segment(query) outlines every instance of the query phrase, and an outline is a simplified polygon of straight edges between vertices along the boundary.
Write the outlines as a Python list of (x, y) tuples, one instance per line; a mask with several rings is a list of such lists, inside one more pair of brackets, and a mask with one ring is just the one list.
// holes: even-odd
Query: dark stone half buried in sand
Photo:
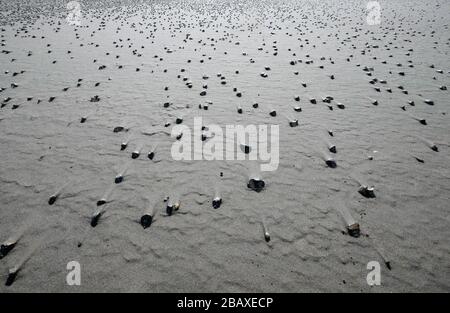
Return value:
[(354, 223), (354, 224), (347, 226), (347, 230), (349, 235), (353, 237), (358, 238), (360, 235), (360, 227), (358, 223)]
[(263, 190), (265, 186), (265, 182), (263, 180), (257, 179), (250, 179), (247, 185), (247, 187), (257, 192), (259, 192)]
[(333, 159), (330, 158), (325, 161), (325, 162), (328, 167), (332, 168), (336, 168), (337, 166), (336, 161)]
[(115, 133), (117, 133), (125, 130), (125, 128), (121, 126), (118, 126), (114, 128), (113, 131)]
[(49, 198), (48, 203), (49, 205), (53, 205), (56, 201), (58, 197), (57, 195), (53, 195)]
[(277, 114), (275, 110), (272, 110), (269, 112), (270, 116), (275, 117)]
[(242, 144), (241, 143), (240, 147), (242, 151), (246, 154), (249, 154), (251, 150), (250, 146)]
[(329, 148), (329, 151), (333, 153), (337, 153), (337, 149), (335, 145), (331, 145)]
[(360, 188), (358, 190), (359, 193), (363, 196), (367, 198), (374, 198), (376, 197), (374, 192), (374, 188), (372, 187), (364, 186), (360, 186)]
[(293, 121), (289, 121), (289, 123), (290, 127), (294, 127), (298, 126), (298, 120), (291, 120)]
[(14, 282), (17, 276), (18, 272), (16, 270), (15, 272), (11, 272), (9, 273), (6, 281), (5, 286), (11, 286)]
[(136, 159), (140, 156), (140, 152), (138, 151), (133, 151), (131, 155), (132, 159)]
[(154, 152), (149, 152), (148, 157), (150, 160), (153, 160), (154, 156)]
[(97, 95), (93, 96), (95, 97), (91, 97), (90, 102), (99, 102), (100, 101), (100, 97)]
[(124, 178), (122, 175), (118, 175), (120, 176), (116, 176), (115, 179), (115, 183), (118, 184), (122, 182), (123, 182)]
[(218, 209), (221, 205), (222, 203), (222, 199), (218, 197), (217, 197), (213, 199), (212, 205), (214, 209)]
[(5, 244), (7, 245), (2, 244), (0, 247), (0, 259), (1, 259), (7, 256), (10, 251), (14, 248), (16, 244), (14, 243), (10, 244)]
[(180, 204), (176, 203), (172, 205), (167, 205), (166, 210), (167, 215), (170, 216), (174, 213), (173, 212), (178, 210), (179, 209), (179, 205)]
[(99, 213), (94, 215), (93, 215), (91, 219), (90, 225), (92, 226), (90, 227), (96, 227), (98, 224), (99, 220), (101, 216), (101, 213)]
[(270, 242), (271, 238), (269, 233), (267, 231), (266, 233), (265, 231), (264, 236), (266, 242)]
[(152, 220), (153, 219), (151, 215), (146, 214), (141, 217), (140, 223), (144, 229), (145, 229), (151, 226)]
[(121, 149), (120, 150), (122, 151), (126, 149), (128, 144), (126, 143), (122, 143), (121, 145)]

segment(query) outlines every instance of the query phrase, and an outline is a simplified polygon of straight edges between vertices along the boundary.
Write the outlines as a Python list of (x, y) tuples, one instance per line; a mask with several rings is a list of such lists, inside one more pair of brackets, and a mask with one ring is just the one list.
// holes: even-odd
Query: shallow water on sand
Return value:
[[(450, 191), (448, 91), (438, 89), (449, 84), (449, 1), (379, 1), (382, 9), (381, 25), (366, 25), (366, 1), (81, 1), (81, 27), (67, 24), (68, 11), (62, 1), (0, 1), (1, 12), (0, 87), (0, 99), (12, 97), (0, 111), (0, 242), (25, 225), (26, 232), (17, 246), (0, 264), (0, 278), (6, 280), (7, 270), (34, 244), (40, 247), (24, 266), (13, 287), (0, 286), (0, 291), (133, 291), (176, 292), (425, 291), (446, 291), (450, 290), (448, 204)], [(267, 185), (259, 194), (247, 188), (248, 161), (173, 161), (170, 152), (174, 139), (167, 135), (179, 115), (192, 130), (195, 116), (202, 116), (205, 124), (280, 124), (280, 165), (276, 171), (261, 173)], [(123, 183), (116, 185), (97, 227), (90, 227), (90, 218), (99, 201), (138, 146), (144, 146), (139, 158), (131, 162)], [(74, 259), (82, 265), (82, 286), (66, 286), (66, 264)], [(366, 264), (373, 259), (382, 263), (382, 286), (368, 287)], [(362, 237), (349, 237), (339, 209), (346, 208), (361, 226)], [(352, 176), (375, 186), (376, 198), (367, 200), (357, 192), (359, 185)], [(165, 216), (164, 196), (179, 197), (182, 206), (173, 216)], [(145, 230), (138, 223), (148, 206), (156, 207), (152, 226)], [(54, 206), (47, 205), (49, 196), (69, 182)], [(338, 168), (326, 168), (321, 152), (334, 156)], [(217, 185), (224, 203), (217, 210), (211, 207)], [(266, 244), (262, 227), (264, 219), (272, 239)], [(440, 152), (432, 151), (420, 137), (435, 142)], [(321, 99), (329, 94), (334, 98), (331, 111)], [(387, 270), (377, 249), (391, 261), (392, 270)], [(326, 141), (337, 145), (338, 154), (328, 153)], [(154, 161), (146, 157), (153, 145), (157, 145)], [(299, 127), (289, 127), (288, 119), (299, 119)], [(117, 125), (129, 128), (129, 132), (112, 132)], [(226, 77), (227, 85), (221, 85), (217, 72)], [(120, 144), (129, 139), (127, 150), (120, 152)], [(207, 112), (197, 106), (212, 101)], [(183, 76), (192, 81), (193, 88), (186, 87)], [(269, 116), (269, 106), (277, 111), (277, 117)], [(387, 83), (368, 84), (374, 77)], [(424, 103), (422, 98), (433, 99), (433, 107)], [(411, 116), (427, 119), (424, 126)], [(206, 82), (207, 96), (199, 96)], [(409, 93), (404, 95), (397, 86), (402, 85)], [(343, 110), (336, 107), (336, 101), (346, 105)], [(369, 77), (363, 68), (374, 68)], [(317, 98), (317, 104), (310, 104), (309, 97)], [(242, 106), (243, 114), (236, 113), (236, 106)], [(300, 106), (303, 112), (294, 112), (294, 106)], [(378, 100), (375, 107), (367, 97)], [(99, 102), (89, 101), (98, 94)], [(243, 94), (236, 97), (234, 87)]]

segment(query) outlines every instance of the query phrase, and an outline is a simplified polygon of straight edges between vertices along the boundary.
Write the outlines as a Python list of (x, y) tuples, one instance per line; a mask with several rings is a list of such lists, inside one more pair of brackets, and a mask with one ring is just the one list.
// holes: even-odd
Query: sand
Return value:
[[(81, 26), (69, 25), (66, 19), (69, 12), (64, 1), (1, 1), (0, 97), (5, 105), (0, 110), (0, 242), (22, 235), (16, 245), (0, 262), (1, 292), (450, 292), (449, 161), (449, 93), (439, 87), (449, 85), (449, 0), (381, 1), (381, 24), (367, 25), (366, 1), (81, 1)], [(280, 163), (277, 171), (261, 173), (266, 187), (258, 193), (246, 187), (251, 167), (248, 161), (177, 161), (172, 159), (170, 130), (181, 115), (186, 126), (193, 127), (193, 117), (202, 116), (206, 124), (275, 124), (280, 126)], [(66, 285), (67, 265), (71, 260), (81, 263), (81, 286)], [(369, 286), (366, 281), (368, 261), (381, 263), (381, 286)], [(10, 268), (23, 263), (15, 282), (9, 287), (3, 286)], [(348, 235), (345, 218), (360, 224), (361, 235), (357, 238)], [(361, 185), (374, 186), (375, 198), (365, 197), (357, 191)], [(140, 225), (141, 215), (153, 211), (152, 225), (145, 229)], [(181, 205), (167, 217), (165, 196)], [(91, 227), (91, 215), (102, 211), (97, 227)], [(218, 191), (223, 202), (217, 210), (211, 205)], [(327, 156), (336, 160), (337, 168), (326, 167)], [(106, 194), (107, 203), (99, 207), (95, 204)], [(289, 120), (298, 119), (298, 127), (289, 127)], [(139, 158), (131, 159), (134, 150), (141, 148)], [(114, 184), (117, 174), (123, 174), (123, 182)], [(47, 202), (52, 195), (58, 196), (53, 206)], [(321, 100), (329, 95), (335, 99), (328, 103)], [(146, 156), (156, 146), (152, 161)], [(208, 110), (198, 108), (209, 100)], [(335, 144), (337, 154), (327, 150)], [(121, 143), (129, 143), (122, 152)], [(383, 262), (390, 261), (391, 271)]]

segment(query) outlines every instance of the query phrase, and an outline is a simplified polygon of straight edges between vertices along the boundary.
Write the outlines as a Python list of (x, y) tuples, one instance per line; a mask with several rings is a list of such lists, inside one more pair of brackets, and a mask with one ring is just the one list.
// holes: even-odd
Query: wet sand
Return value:
[[(382, 9), (381, 25), (366, 25), (366, 1), (81, 1), (81, 27), (67, 24), (68, 11), (63, 1), (0, 1), (1, 12), (0, 83), (0, 154), (0, 243), (18, 242), (0, 261), (0, 292), (131, 292), (399, 292), (450, 291), (450, 222), (448, 213), (450, 193), (450, 153), (449, 92), (442, 86), (450, 86), (449, 2), (444, 0), (420, 1), (379, 1)], [(170, 130), (178, 121), (192, 128), (194, 116), (202, 116), (206, 124), (280, 124), (280, 165), (276, 171), (261, 173), (265, 186), (258, 193), (247, 186), (252, 174), (247, 161), (174, 161), (171, 156)], [(81, 287), (66, 285), (66, 264), (71, 261), (79, 261), (82, 269)], [(367, 263), (373, 260), (381, 263), (381, 286), (370, 287), (366, 282)], [(9, 268), (22, 267), (12, 286), (5, 287)], [(140, 217), (151, 214), (151, 226), (143, 228)], [(92, 217), (101, 212), (95, 227), (91, 226)], [(360, 230), (359, 236), (351, 236), (357, 224)], [(212, 204), (220, 193), (220, 206)], [(374, 197), (366, 193), (374, 186)], [(174, 209), (168, 215), (169, 203)]]

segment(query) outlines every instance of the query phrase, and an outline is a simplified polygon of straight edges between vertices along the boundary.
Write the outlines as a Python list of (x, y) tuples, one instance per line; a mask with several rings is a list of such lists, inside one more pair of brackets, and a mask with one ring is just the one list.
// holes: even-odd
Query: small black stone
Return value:
[(15, 243), (7, 245), (5, 245), (2, 244), (0, 247), (0, 259), (1, 259), (7, 256), (8, 253), (15, 247)]
[(391, 266), (390, 262), (388, 261), (385, 262), (386, 267), (390, 270), (392, 269)]
[(222, 199), (220, 198), (216, 198), (214, 199), (213, 200), (212, 205), (214, 209), (218, 209), (221, 205), (222, 203)]
[(290, 127), (294, 127), (298, 126), (298, 120), (292, 120), (294, 121), (289, 121), (289, 123)]
[(328, 159), (324, 162), (331, 168), (336, 168), (337, 166), (337, 165), (335, 161), (336, 160), (330, 159)]
[(247, 187), (257, 192), (259, 192), (264, 189), (265, 185), (265, 182), (263, 180), (255, 179), (250, 179), (247, 185)]
[(94, 215), (91, 219), (91, 224), (90, 222), (91, 227), (96, 227), (98, 224), (101, 214), (98, 214)]
[(329, 147), (329, 151), (333, 153), (337, 153), (337, 151), (336, 146), (333, 145)]
[(358, 191), (361, 195), (367, 198), (374, 198), (376, 197), (373, 188), (370, 188), (366, 186), (361, 186)]
[(143, 228), (145, 229), (149, 227), (150, 227), (150, 226), (152, 222), (152, 216), (147, 214), (146, 214), (142, 216), (140, 222)]
[(11, 286), (14, 282), (17, 276), (17, 272), (13, 272), (8, 275), (7, 280), (5, 284), (5, 286)]
[(53, 205), (56, 201), (58, 197), (59, 196), (53, 195), (49, 198), (48, 203), (49, 205)]
[(355, 223), (355, 224), (348, 226), (347, 225), (347, 230), (349, 235), (356, 238), (360, 237), (360, 231), (359, 224)]

